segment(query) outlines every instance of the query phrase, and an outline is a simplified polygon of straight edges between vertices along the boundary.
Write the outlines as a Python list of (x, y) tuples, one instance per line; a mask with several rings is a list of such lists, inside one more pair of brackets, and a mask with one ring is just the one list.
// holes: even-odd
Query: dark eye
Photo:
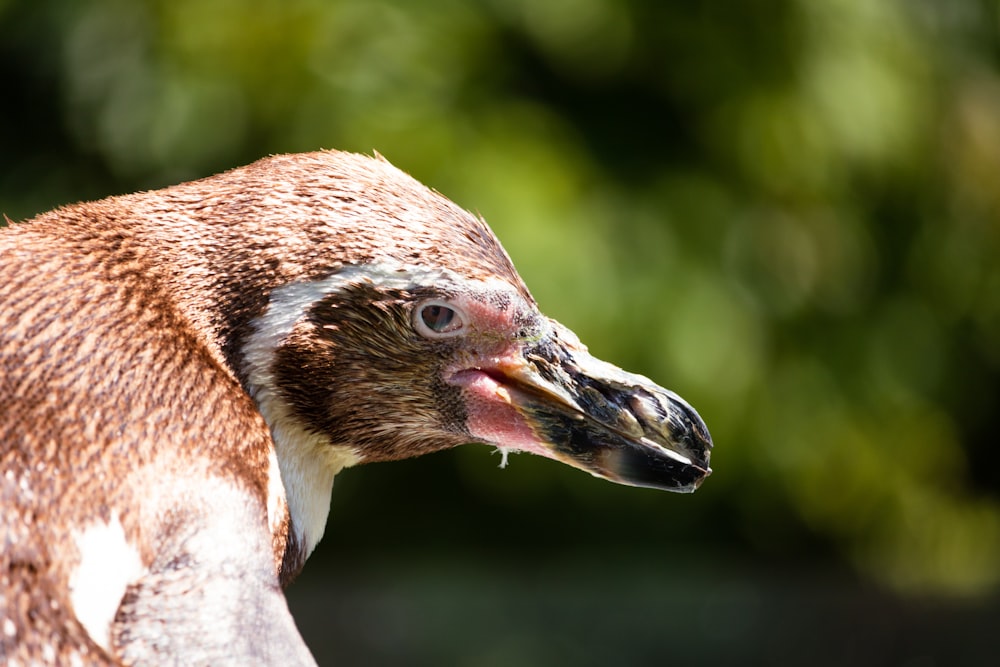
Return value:
[(423, 308), (421, 312), (421, 318), (424, 324), (430, 329), (436, 332), (440, 332), (445, 331), (456, 315), (454, 310), (445, 306), (435, 305), (430, 305)]
[(465, 326), (462, 316), (455, 308), (438, 301), (432, 301), (423, 304), (418, 308), (415, 323), (418, 332), (427, 337), (435, 337), (452, 335), (457, 333)]

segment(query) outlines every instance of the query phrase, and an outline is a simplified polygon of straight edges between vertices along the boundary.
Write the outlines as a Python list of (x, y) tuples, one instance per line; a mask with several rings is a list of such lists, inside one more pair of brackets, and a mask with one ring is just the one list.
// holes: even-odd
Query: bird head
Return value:
[(294, 207), (271, 224), (285, 226), (280, 239), (301, 237), (304, 223), (287, 219), (309, 220), (304, 246), (284, 256), (309, 256), (312, 273), (278, 285), (270, 292), (267, 312), (253, 323), (256, 332), (244, 351), (258, 372), (250, 374), (251, 390), (271, 405), (269, 422), (295, 423), (317, 439), (317, 447), (334, 447), (348, 463), (403, 459), (472, 441), (549, 457), (618, 483), (692, 492), (709, 473), (711, 438), (699, 415), (675, 393), (593, 357), (570, 330), (542, 314), (498, 240), (484, 222), (380, 159), (335, 152), (270, 158), (255, 165), (269, 183), (269, 208), (287, 192), (294, 192)]
[[(708, 474), (711, 439), (702, 419), (682, 398), (649, 380), (594, 358), (570, 330), (542, 314), (496, 237), (484, 222), (380, 159), (333, 152), (269, 158), (222, 176), (211, 184), (213, 199), (179, 190), (172, 197), (187, 197), (234, 228), (211, 236), (239, 238), (210, 249), (219, 254), (258, 238), (253, 266), (242, 270), (239, 282), (215, 290), (237, 305), (249, 289), (245, 275), (266, 276), (264, 307), (231, 307), (229, 319), (216, 323), (229, 347), (227, 355), (273, 431), (283, 481), (293, 497), (310, 484), (321, 489), (345, 465), (403, 459), (475, 441), (552, 458), (613, 482), (684, 492), (694, 491)], [(305, 535), (308, 552), (322, 531), (329, 502), (328, 494), (318, 500), (288, 499), (294, 522), (302, 524), (306, 506), (316, 508)]]
[(367, 264), (347, 267), (323, 282), (322, 297), (313, 300), (275, 353), (275, 379), (296, 415), (341, 447), (349, 447), (361, 461), (397, 460), (473, 441), (550, 457), (614, 482), (679, 491), (693, 491), (709, 472), (710, 436), (698, 414), (677, 395), (643, 378), (592, 357), (571, 331), (541, 314), (520, 286), (499, 278), (477, 279), (450, 269), (408, 268)]

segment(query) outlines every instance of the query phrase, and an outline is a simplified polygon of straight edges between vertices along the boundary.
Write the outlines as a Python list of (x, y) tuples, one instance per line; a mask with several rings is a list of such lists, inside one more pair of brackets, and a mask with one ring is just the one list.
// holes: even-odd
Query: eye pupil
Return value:
[(416, 309), (413, 324), (417, 332), (427, 338), (435, 339), (463, 334), (466, 324), (465, 316), (460, 309), (450, 307), (446, 301), (436, 299), (420, 304)]
[(421, 310), (421, 318), (424, 324), (431, 330), (437, 332), (441, 332), (445, 331), (455, 318), (455, 312), (453, 309), (439, 305), (429, 305)]

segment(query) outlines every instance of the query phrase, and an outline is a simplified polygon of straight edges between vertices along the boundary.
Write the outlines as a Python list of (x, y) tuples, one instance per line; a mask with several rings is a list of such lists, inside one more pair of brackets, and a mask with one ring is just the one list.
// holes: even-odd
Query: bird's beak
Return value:
[(591, 356), (570, 331), (552, 321), (551, 332), (542, 339), (525, 345), (517, 354), (507, 355), (489, 373), (497, 383), (495, 398), (513, 409), (529, 431), (530, 445), (517, 447), (542, 454), (614, 482), (679, 492), (693, 492), (711, 472), (709, 461), (712, 441), (703, 420), (682, 398), (639, 375), (629, 373)]

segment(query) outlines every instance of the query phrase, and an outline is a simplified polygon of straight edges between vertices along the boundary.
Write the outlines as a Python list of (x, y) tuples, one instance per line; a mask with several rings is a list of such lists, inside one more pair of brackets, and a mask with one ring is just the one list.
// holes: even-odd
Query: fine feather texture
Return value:
[(710, 436), (697, 414), (674, 393), (592, 357), (571, 332), (542, 314), (487, 225), (379, 158), (327, 151), (267, 158), (230, 172), (173, 187), (59, 208), (0, 232), (0, 610), (0, 663), (61, 664), (313, 664), (281, 596), (323, 534), (335, 474), (348, 465), (405, 458), (477, 440), (508, 450), (545, 455), (612, 481), (689, 493), (709, 474)]
[[(503, 249), (484, 223), (380, 159), (328, 151), (267, 158), (247, 167), (171, 188), (62, 207), (0, 232), (0, 406), (0, 468), (6, 472), (2, 480), (0, 576), (1, 658), (59, 664), (113, 661), (123, 645), (102, 651), (107, 633), (94, 641), (74, 617), (69, 581), (83, 569), (72, 527), (115, 523), (148, 571), (198, 560), (187, 532), (208, 512), (226, 514), (224, 505), (200, 506), (181, 496), (177, 489), (217, 477), (230, 481), (255, 519), (243, 529), (271, 543), (273, 583), (290, 581), (302, 566), (309, 549), (291, 529), (283, 484), (275, 484), (272, 433), (250, 395), (244, 349), (275, 288), (327, 277), (346, 264), (358, 265), (381, 259), (442, 266), (460, 264), (466, 275), (500, 277), (527, 294)], [(128, 631), (115, 634), (127, 644)]]

